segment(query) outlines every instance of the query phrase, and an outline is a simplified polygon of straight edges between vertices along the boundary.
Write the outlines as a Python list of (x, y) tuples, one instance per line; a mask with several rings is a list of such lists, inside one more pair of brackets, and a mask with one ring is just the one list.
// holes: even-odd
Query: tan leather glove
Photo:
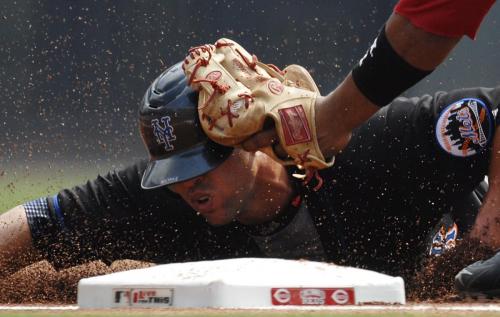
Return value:
[(272, 118), (279, 138), (280, 144), (290, 157), (285, 159), (279, 158), (270, 146), (261, 150), (285, 166), (294, 164), (307, 169), (321, 169), (333, 165), (333, 159), (326, 161), (318, 145), (315, 124), (315, 101), (319, 91), (310, 74), (302, 66), (290, 65), (281, 72), (276, 66), (264, 64), (234, 41), (227, 39), (220, 39), (213, 45), (205, 45), (192, 48), (184, 62), (183, 67), (190, 86), (199, 92), (198, 110), (202, 126), (207, 135), (215, 142), (228, 146), (237, 146), (252, 135), (264, 129)]

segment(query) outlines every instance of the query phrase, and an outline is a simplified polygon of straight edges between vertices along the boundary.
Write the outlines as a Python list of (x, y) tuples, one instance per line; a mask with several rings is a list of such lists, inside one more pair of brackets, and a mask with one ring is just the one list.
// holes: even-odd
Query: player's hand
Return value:
[(243, 149), (250, 152), (254, 152), (260, 149), (269, 147), (273, 148), (275, 154), (281, 158), (285, 158), (287, 155), (286, 151), (282, 148), (279, 142), (279, 138), (274, 128), (268, 128), (270, 129), (263, 130), (253, 135), (249, 138), (244, 141), (241, 145)]
[[(334, 114), (336, 113), (331, 110), (336, 108), (329, 98), (319, 96), (316, 98), (315, 111), (316, 115), (315, 119), (317, 134), (317, 139), (320, 150), (327, 158), (338, 154), (346, 147), (350, 140), (352, 132), (341, 125), (341, 121), (344, 116)], [(287, 153), (280, 144), (278, 135), (274, 127), (269, 127), (253, 135), (241, 143), (243, 149), (250, 152), (254, 152), (260, 149), (268, 147), (272, 147), (275, 153), (281, 158), (287, 157)], [(374, 113), (371, 108), (369, 114)], [(332, 134), (332, 127), (334, 129)]]

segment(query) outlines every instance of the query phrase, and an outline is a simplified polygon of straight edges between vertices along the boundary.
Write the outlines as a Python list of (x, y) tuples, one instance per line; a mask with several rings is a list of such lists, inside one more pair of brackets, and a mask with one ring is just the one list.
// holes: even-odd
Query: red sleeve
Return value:
[(466, 35), (474, 39), (481, 23), (484, 17), (496, 0), (400, 0), (396, 6), (394, 11), (410, 20), (413, 25), (426, 31), (427, 32), (449, 37), (459, 37)]

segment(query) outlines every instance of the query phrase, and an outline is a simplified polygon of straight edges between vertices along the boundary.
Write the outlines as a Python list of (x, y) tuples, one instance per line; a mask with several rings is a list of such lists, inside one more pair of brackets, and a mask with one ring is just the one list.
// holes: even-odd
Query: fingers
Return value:
[(261, 148), (271, 146), (275, 143), (277, 143), (278, 137), (274, 129), (267, 129), (269, 130), (264, 130), (255, 134), (248, 139), (243, 142), (242, 146), (244, 150), (252, 152), (256, 151)]
[(287, 157), (287, 153), (283, 149), (279, 143), (279, 137), (274, 129), (268, 129), (255, 134), (243, 142), (241, 145), (243, 149), (250, 152), (254, 152), (260, 149), (267, 147), (272, 147), (274, 151), (277, 156), (282, 158)]

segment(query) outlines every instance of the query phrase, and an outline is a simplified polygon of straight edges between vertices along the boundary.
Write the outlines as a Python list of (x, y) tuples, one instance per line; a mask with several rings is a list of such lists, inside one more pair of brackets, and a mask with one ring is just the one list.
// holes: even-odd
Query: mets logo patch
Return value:
[(151, 123), (156, 140), (159, 145), (163, 144), (166, 151), (170, 151), (174, 149), (172, 141), (176, 140), (176, 136), (173, 133), (174, 129), (170, 123), (171, 118), (169, 116), (165, 116), (160, 118), (160, 120), (156, 119), (151, 120)]
[(435, 133), (437, 140), (442, 149), (451, 154), (458, 157), (466, 157), (474, 155), (486, 148), (490, 141), (492, 136), (493, 128), (492, 114), (483, 101), (475, 98), (465, 98), (451, 104), (444, 109), (439, 116), (436, 126)]

